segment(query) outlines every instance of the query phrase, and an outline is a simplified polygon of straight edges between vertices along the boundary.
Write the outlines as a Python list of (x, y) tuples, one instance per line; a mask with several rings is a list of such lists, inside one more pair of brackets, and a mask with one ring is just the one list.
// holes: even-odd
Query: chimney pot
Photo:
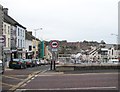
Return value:
[(3, 10), (4, 14), (8, 15), (8, 8), (3, 8)]

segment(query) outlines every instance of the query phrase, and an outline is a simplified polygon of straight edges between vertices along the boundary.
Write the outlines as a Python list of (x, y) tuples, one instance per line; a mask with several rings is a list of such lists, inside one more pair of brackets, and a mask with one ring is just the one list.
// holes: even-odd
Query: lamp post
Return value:
[(37, 45), (36, 38), (36, 31), (41, 30), (43, 29), (41, 28), (37, 28), (39, 29), (34, 29), (35, 33), (35, 59), (36, 57), (36, 48), (37, 50), (36, 46), (37, 47), (36, 43)]

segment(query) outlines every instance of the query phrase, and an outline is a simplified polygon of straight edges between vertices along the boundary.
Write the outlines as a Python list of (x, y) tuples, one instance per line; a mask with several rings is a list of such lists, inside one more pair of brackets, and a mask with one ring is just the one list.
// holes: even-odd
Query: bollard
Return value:
[(50, 70), (52, 70), (52, 59), (50, 65)]

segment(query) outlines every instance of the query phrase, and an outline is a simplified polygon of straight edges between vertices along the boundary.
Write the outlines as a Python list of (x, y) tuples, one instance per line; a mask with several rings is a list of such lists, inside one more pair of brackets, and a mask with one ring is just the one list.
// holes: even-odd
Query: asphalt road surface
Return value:
[(30, 80), (28, 79), (35, 75), (35, 73), (40, 72), (42, 72), (49, 69), (51, 67), (48, 65), (46, 66), (41, 66), (29, 68), (23, 69), (7, 69), (3, 75), (2, 76), (2, 83), (1, 82), (0, 84), (2, 84), (2, 87), (3, 92), (8, 92), (9, 90), (13, 90), (20, 86), (20, 84), (24, 83), (25, 81)]
[(118, 73), (116, 72), (100, 73), (80, 73), (72, 74), (74, 73), (68, 74), (70, 73), (66, 74), (62, 73), (64, 72), (53, 72), (49, 71), (47, 72), (38, 74), (26, 83), (17, 89), (16, 92), (38, 92), (36, 91), (41, 92), (119, 92), (118, 89), (119, 88), (118, 85), (119, 84), (118, 81), (119, 80), (118, 77)]

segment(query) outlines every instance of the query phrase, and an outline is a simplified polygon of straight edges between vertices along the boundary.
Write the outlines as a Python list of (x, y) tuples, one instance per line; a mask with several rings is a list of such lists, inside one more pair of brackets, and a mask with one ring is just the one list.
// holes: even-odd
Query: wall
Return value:
[[(4, 35), (3, 34), (3, 29), (2, 31), (3, 27), (2, 29), (3, 23), (3, 18), (4, 14), (3, 13), (3, 8), (1, 4), (0, 6), (0, 36)], [(2, 43), (0, 43), (0, 60), (2, 60)]]
[(11, 45), (11, 25), (7, 23), (3, 22), (3, 35), (5, 35), (5, 39), (6, 39), (5, 43), (5, 47), (10, 49)]
[(17, 39), (16, 34), (16, 27), (15, 26), (11, 26), (11, 47), (14, 51), (15, 50), (17, 46), (16, 44), (17, 42), (15, 41), (17, 41), (16, 37)]
[(32, 41), (30, 40), (25, 40), (25, 48), (28, 52), (29, 50), (29, 46), (32, 46)]
[[(17, 26), (17, 33), (16, 31), (17, 39), (17, 46), (18, 48), (22, 48), (25, 47), (25, 29), (24, 29), (21, 27)], [(18, 41), (19, 38), (19, 43)]]

